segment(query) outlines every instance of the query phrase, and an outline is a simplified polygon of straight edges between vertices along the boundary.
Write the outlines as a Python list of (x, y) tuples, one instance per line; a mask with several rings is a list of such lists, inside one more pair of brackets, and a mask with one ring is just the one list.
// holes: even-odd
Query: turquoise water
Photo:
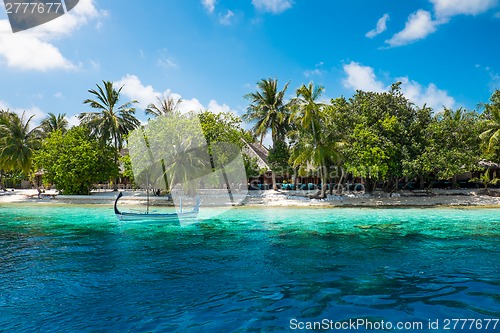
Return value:
[[(463, 318), (481, 320), (500, 318), (500, 209), (357, 209), (237, 208), (215, 219), (188, 226), (167, 226), (157, 223), (118, 223), (110, 206), (0, 206), (0, 331), (11, 332), (282, 332), (307, 330), (292, 330), (291, 321), (306, 323), (325, 319), (340, 322), (359, 319), (375, 322), (422, 322), (424, 328), (405, 331), (448, 332), (500, 331), (500, 324), (479, 330), (445, 330), (446, 319)], [(429, 320), (439, 323), (436, 330), (428, 329)]]

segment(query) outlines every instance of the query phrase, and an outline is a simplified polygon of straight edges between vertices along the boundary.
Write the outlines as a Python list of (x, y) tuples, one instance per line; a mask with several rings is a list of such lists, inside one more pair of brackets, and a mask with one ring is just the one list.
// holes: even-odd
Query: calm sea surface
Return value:
[[(239, 208), (227, 212), (217, 218), (185, 226), (168, 226), (157, 223), (118, 223), (110, 206), (38, 206), (0, 205), (0, 332), (286, 332), (319, 322), (341, 325), (357, 319), (373, 324), (422, 323), (422, 330), (415, 326), (406, 332), (500, 332), (500, 322), (494, 330), (492, 320), (486, 330), (486, 320), (500, 318), (500, 209), (351, 209)], [(471, 319), (462, 331), (451, 320), (460, 318)], [(482, 322), (482, 329), (468, 327)]]

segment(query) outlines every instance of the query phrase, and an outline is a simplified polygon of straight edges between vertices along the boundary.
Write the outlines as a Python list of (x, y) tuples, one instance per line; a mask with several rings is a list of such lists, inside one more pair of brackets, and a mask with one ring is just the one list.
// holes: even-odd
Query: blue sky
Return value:
[(0, 108), (35, 114), (37, 122), (48, 113), (67, 113), (71, 123), (76, 123), (74, 115), (90, 109), (81, 102), (91, 96), (87, 91), (103, 80), (110, 80), (123, 87), (122, 101), (138, 99), (137, 116), (145, 121), (143, 108), (159, 95), (182, 97), (184, 110), (209, 108), (216, 112), (225, 110), (243, 114), (247, 105), (242, 95), (255, 90), (255, 83), (263, 78), (278, 78), (281, 86), (290, 79), (289, 98), (301, 84), (312, 81), (326, 87), (325, 98), (350, 97), (356, 89), (382, 91), (396, 81), (402, 81), (405, 94), (420, 107), (425, 103), (439, 110), (444, 106), (474, 109), (479, 102), (486, 102), (493, 91), (500, 88), (500, 7), (497, 0), (416, 0), (412, 1), (374, 0), (164, 0), (129, 1), (80, 0), (79, 4), (68, 14), (35, 28), (12, 34), (4, 8), (0, 7)]

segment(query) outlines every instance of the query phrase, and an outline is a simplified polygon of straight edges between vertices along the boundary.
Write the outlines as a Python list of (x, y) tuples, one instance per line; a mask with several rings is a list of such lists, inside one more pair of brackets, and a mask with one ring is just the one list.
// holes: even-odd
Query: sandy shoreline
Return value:
[[(491, 207), (500, 208), (500, 197), (481, 195), (481, 190), (433, 190), (432, 195), (417, 195), (411, 192), (401, 192), (391, 196), (385, 193), (369, 195), (365, 194), (352, 194), (341, 196), (330, 196), (323, 200), (314, 199), (298, 196), (296, 192), (250, 191), (247, 196), (235, 194), (236, 199), (242, 200), (240, 206), (295, 207), (438, 207), (442, 206), (461, 207)], [(56, 191), (47, 191), (45, 196), (39, 200), (37, 190), (16, 190), (5, 192), (0, 192), (0, 204), (71, 204), (84, 205), (89, 204), (112, 205), (116, 197), (116, 192), (109, 191), (105, 192), (94, 192), (89, 196), (70, 196), (58, 195)], [(124, 191), (124, 197), (120, 200), (121, 204), (142, 205), (146, 203), (146, 194), (142, 191)], [(219, 200), (221, 196), (213, 192), (202, 194), (202, 205), (211, 206), (231, 205), (230, 203)], [(167, 206), (173, 204), (164, 198), (158, 197), (150, 197), (151, 205)]]

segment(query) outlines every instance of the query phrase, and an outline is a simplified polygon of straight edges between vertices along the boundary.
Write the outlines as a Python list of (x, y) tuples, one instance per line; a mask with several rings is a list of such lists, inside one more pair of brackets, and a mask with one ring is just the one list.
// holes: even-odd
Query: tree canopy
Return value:
[(104, 147), (95, 139), (91, 137), (88, 129), (80, 126), (72, 128), (65, 134), (60, 130), (51, 133), (44, 141), (42, 147), (37, 153), (35, 158), (36, 162), (36, 166), (44, 171), (44, 180), (49, 183), (53, 183), (64, 194), (89, 194), (93, 184), (106, 181), (118, 173), (118, 169), (113, 159), (113, 147), (108, 145)]

